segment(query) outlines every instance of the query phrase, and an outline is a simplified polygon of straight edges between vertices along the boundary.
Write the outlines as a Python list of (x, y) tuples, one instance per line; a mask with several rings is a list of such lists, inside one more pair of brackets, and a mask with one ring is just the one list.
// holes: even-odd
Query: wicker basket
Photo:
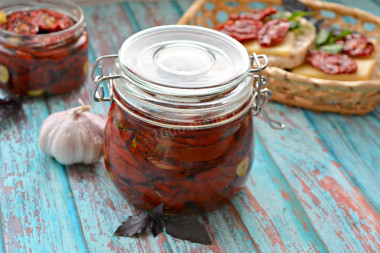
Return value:
[[(295, 74), (276, 67), (268, 67), (265, 72), (269, 79), (268, 87), (273, 91), (273, 100), (289, 105), (302, 107), (318, 111), (328, 111), (346, 114), (358, 114), (362, 115), (374, 110), (380, 99), (380, 80), (356, 81), (337, 81), (312, 78)], [(235, 13), (272, 6), (281, 8), (282, 0), (262, 0), (254, 1), (242, 0), (238, 1), (226, 0), (197, 0), (180, 19), (177, 24), (199, 25), (206, 27), (213, 28), (228, 19), (228, 14)], [(376, 38), (377, 46), (377, 54), (380, 54), (380, 18), (368, 13), (355, 8), (351, 8), (338, 4), (316, 1), (304, 0), (302, 1), (315, 11), (315, 18), (320, 19), (325, 19), (324, 26), (339, 25), (342, 29), (347, 27), (352, 30), (361, 32), (372, 38)], [(380, 68), (380, 63), (378, 60), (376, 68)]]

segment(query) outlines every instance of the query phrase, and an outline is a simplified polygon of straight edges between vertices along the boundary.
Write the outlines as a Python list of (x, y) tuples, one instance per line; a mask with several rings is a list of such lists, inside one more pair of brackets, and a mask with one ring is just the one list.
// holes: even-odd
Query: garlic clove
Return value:
[(89, 112), (90, 107), (86, 105), (84, 105), (65, 111), (51, 114), (45, 121), (42, 126), (39, 138), (39, 144), (43, 153), (49, 156), (53, 156), (60, 164), (70, 165), (79, 163), (90, 164), (96, 163), (101, 157), (103, 153), (103, 134), (106, 120)]

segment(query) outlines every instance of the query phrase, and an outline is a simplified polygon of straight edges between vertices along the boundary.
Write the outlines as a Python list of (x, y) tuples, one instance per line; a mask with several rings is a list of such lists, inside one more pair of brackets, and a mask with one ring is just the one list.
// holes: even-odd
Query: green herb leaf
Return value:
[(340, 53), (343, 49), (344, 46), (340, 44), (332, 44), (330, 45), (325, 45), (320, 47), (319, 49), (325, 51), (329, 53), (335, 54)]
[(314, 14), (314, 12), (304, 11), (296, 11), (292, 13), (287, 19), (290, 21), (295, 20), (300, 17), (310, 16)]
[(299, 26), (299, 22), (293, 20), (291, 21), (290, 22), (290, 30), (293, 30), (299, 28), (300, 24)]
[(340, 32), (341, 33), (336, 36), (334, 36), (334, 40), (333, 43), (334, 43), (338, 40), (346, 36), (347, 35), (352, 34), (352, 31), (348, 28), (346, 28), (346, 29)]
[(276, 13), (271, 15), (270, 18), (271, 19), (277, 19), (288, 18), (290, 14), (287, 12), (280, 11)]
[(326, 29), (321, 29), (317, 35), (316, 38), (316, 43), (317, 47), (318, 47), (327, 43), (329, 39), (332, 35), (332, 30), (327, 31)]

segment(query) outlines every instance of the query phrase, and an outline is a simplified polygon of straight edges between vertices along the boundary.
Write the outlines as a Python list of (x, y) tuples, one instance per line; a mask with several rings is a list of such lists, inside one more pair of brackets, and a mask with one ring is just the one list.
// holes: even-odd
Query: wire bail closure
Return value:
[[(253, 68), (249, 71), (253, 76), (253, 81), (255, 82), (255, 86), (253, 98), (253, 102), (251, 108), (251, 110), (254, 116), (258, 116), (261, 113), (271, 128), (281, 130), (285, 128), (285, 125), (282, 123), (272, 119), (263, 109), (266, 103), (270, 100), (272, 96), (272, 92), (267, 88), (263, 88), (268, 82), (266, 77), (262, 75), (262, 71), (268, 66), (268, 59), (266, 55), (256, 55), (254, 52), (250, 57), (251, 62), (251, 66), (255, 66), (258, 68)], [(264, 61), (263, 65), (261, 64), (260, 59)]]
[[(251, 66), (257, 66), (257, 68), (253, 68), (249, 70), (249, 73), (253, 74), (253, 80), (255, 83), (255, 87), (253, 96), (252, 100), (251, 111), (254, 116), (257, 116), (261, 113), (271, 128), (281, 130), (285, 128), (285, 125), (277, 121), (272, 119), (263, 109), (266, 103), (270, 100), (272, 96), (272, 92), (267, 88), (263, 88), (267, 83), (267, 78), (262, 75), (262, 71), (268, 66), (268, 58), (264, 55), (257, 55), (254, 53), (250, 56)], [(102, 65), (99, 65), (100, 62), (107, 59), (113, 59), (118, 58), (118, 55), (106, 55), (99, 57), (95, 62), (91, 74), (91, 76), (96, 85), (94, 93), (94, 100), (98, 102), (107, 101), (107, 102), (115, 100), (117, 103), (118, 101), (113, 98), (111, 80), (121, 78), (125, 78), (121, 75), (111, 75), (103, 76), (103, 70)], [(103, 85), (107, 85), (108, 97), (106, 97), (106, 93)], [(94, 75), (98, 67), (100, 75)], [(264, 62), (263, 66), (260, 62), (261, 58)], [(101, 84), (101, 83), (108, 80), (107, 84)], [(122, 106), (119, 102), (118, 106)]]
[[(97, 59), (94, 64), (91, 74), (91, 76), (96, 86), (94, 94), (94, 100), (98, 102), (107, 101), (112, 101), (112, 88), (109, 81), (114, 79), (123, 78), (121, 75), (113, 75), (104, 76), (103, 74), (103, 70), (102, 65), (98, 66), (100, 62), (106, 59), (111, 59), (118, 58), (118, 55), (106, 55), (98, 58)], [(107, 86), (108, 93), (108, 97), (105, 97), (106, 93), (104, 89), (104, 84), (100, 85), (103, 81), (108, 81)], [(99, 68), (99, 71), (100, 75), (95, 76), (95, 73), (97, 68)], [(98, 91), (100, 87), (100, 95)]]

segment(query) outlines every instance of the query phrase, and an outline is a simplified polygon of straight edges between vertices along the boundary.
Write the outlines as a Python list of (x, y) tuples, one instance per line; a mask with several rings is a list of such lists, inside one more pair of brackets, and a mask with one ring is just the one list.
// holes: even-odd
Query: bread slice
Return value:
[(314, 25), (305, 19), (303, 17), (300, 21), (300, 27), (292, 31), (289, 31), (283, 42), (273, 47), (261, 47), (257, 41), (258, 40), (254, 40), (243, 43), (249, 53), (264, 54), (268, 57), (270, 67), (278, 67), (284, 69), (291, 69), (300, 65), (304, 62), (308, 49), (312, 46), (316, 35), (316, 31)]

